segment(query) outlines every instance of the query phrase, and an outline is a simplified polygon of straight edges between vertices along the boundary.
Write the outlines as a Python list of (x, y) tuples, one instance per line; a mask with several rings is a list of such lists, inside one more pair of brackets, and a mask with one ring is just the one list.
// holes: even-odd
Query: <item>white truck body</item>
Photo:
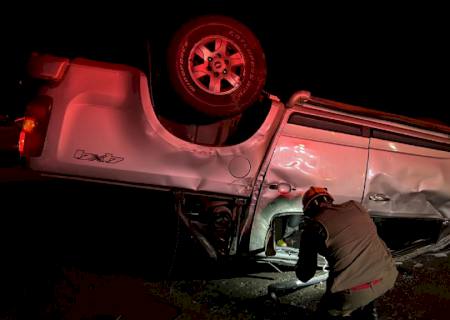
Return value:
[[(225, 211), (229, 210), (233, 228), (222, 255), (231, 255), (241, 252), (261, 253), (266, 250), (274, 219), (278, 216), (289, 214), (302, 216), (301, 197), (303, 192), (312, 185), (326, 186), (337, 202), (355, 200), (367, 207), (372, 216), (429, 219), (439, 220), (445, 223), (450, 219), (450, 128), (421, 122), (407, 122), (404, 118), (314, 98), (302, 93), (293, 96), (287, 107), (281, 102), (273, 101), (265, 120), (252, 136), (239, 144), (226, 146), (205, 146), (186, 141), (175, 136), (163, 126), (154, 109), (147, 76), (138, 70), (128, 66), (78, 59), (74, 59), (59, 82), (43, 87), (40, 94), (51, 98), (52, 104), (45, 142), (41, 155), (28, 158), (29, 167), (46, 175), (144, 187), (183, 193), (202, 198), (225, 199)], [(214, 256), (214, 245), (210, 245), (207, 238), (203, 243)], [(180, 202), (180, 214), (188, 213)], [(193, 222), (185, 219), (187, 226)], [(201, 232), (195, 232), (201, 238)]]

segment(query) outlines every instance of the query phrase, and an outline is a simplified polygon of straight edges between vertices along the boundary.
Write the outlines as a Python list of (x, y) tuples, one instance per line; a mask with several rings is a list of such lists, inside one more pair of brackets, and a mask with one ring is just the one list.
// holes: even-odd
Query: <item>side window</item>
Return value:
[(390, 132), (377, 129), (372, 129), (372, 134), (370, 135), (374, 138), (385, 140), (393, 141), (406, 144), (429, 148), (446, 151), (450, 151), (450, 144), (447, 144), (423, 139)]
[(348, 123), (340, 121), (323, 118), (315, 116), (302, 114), (298, 113), (294, 113), (288, 118), (288, 123), (326, 130), (330, 131), (334, 131), (348, 134), (362, 136), (365, 131), (364, 131), (362, 126)]

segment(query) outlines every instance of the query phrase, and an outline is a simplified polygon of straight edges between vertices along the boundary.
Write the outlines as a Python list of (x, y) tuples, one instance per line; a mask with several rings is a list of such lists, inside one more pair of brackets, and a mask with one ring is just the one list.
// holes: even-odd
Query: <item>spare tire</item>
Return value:
[(195, 19), (182, 26), (174, 35), (168, 49), (168, 69), (171, 82), (175, 90), (182, 99), (199, 112), (212, 117), (229, 117), (241, 113), (259, 99), (266, 79), (266, 66), (264, 53), (258, 40), (252, 32), (241, 23), (228, 17), (220, 16), (204, 16)]

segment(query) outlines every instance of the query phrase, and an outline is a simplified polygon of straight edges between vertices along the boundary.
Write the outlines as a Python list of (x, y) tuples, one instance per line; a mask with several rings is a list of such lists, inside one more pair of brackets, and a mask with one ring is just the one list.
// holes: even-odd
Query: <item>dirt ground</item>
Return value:
[[(243, 277), (205, 281), (200, 280), (173, 282), (168, 284), (163, 291), (159, 283), (147, 282), (146, 286), (149, 291), (178, 307), (181, 312), (179, 319), (308, 319), (316, 307), (319, 300), (325, 289), (324, 284), (316, 285), (296, 292), (281, 298), (279, 302), (275, 302), (267, 298), (267, 286), (272, 283), (296, 277), (292, 272), (281, 274), (273, 272), (262, 272)], [(376, 303), (380, 319), (384, 320), (391, 319), (448, 319), (450, 312), (450, 251), (443, 251), (432, 255), (426, 255), (413, 259), (398, 266), (400, 273), (395, 288), (379, 299)]]
[(450, 315), (450, 251), (448, 249), (437, 253), (426, 254), (406, 262), (398, 266), (400, 274), (395, 287), (378, 301), (380, 319), (449, 319)]
[[(189, 268), (195, 265), (196, 261), (185, 261), (177, 267), (184, 270), (173, 280), (150, 279), (125, 272), (107, 272), (100, 270), (85, 270), (64, 265), (55, 281), (48, 281), (49, 286), (47, 292), (34, 288), (29, 288), (21, 293), (21, 300), (15, 301), (7, 308), (2, 308), (1, 320), (34, 318), (45, 319), (113, 319), (117, 320), (134, 319), (309, 319), (325, 289), (324, 283), (303, 289), (274, 301), (267, 296), (267, 288), (269, 284), (295, 278), (294, 272), (279, 273), (267, 265), (247, 265), (218, 272), (211, 272), (206, 265), (192, 273)], [(450, 253), (448, 249), (439, 252), (423, 255), (398, 265), (399, 275), (395, 288), (377, 301), (378, 312), (381, 320), (394, 319), (447, 319), (450, 312)]]

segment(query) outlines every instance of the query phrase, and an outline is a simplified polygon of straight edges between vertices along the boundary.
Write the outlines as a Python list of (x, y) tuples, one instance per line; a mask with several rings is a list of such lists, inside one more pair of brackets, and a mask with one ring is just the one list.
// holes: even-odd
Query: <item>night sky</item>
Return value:
[(147, 9), (152, 3), (137, 7), (130, 4), (108, 4), (108, 10), (79, 3), (58, 10), (59, 14), (52, 14), (40, 7), (39, 14), (29, 14), (34, 10), (29, 8), (26, 19), (17, 8), (12, 14), (24, 21), (25, 29), (10, 35), (5, 41), (9, 49), (6, 53), (9, 64), (7, 91), (9, 102), (3, 113), (19, 113), (21, 98), (18, 83), (22, 78), (26, 58), (31, 50), (47, 52), (72, 57), (77, 56), (129, 64), (141, 67), (145, 62), (144, 39), (166, 39), (185, 20), (196, 14), (225, 14), (232, 15), (251, 28), (259, 39), (265, 51), (268, 68), (266, 90), (278, 96), (285, 102), (295, 90), (310, 90), (313, 95), (376, 109), (418, 117), (433, 118), (450, 123), (447, 92), (449, 64), (448, 33), (449, 28), (443, 7), (434, 7), (430, 5), (394, 5), (381, 2), (365, 2), (361, 5), (323, 4), (307, 5), (299, 1), (272, 1), (267, 3), (260, 1), (217, 1), (158, 2), (161, 8)]

